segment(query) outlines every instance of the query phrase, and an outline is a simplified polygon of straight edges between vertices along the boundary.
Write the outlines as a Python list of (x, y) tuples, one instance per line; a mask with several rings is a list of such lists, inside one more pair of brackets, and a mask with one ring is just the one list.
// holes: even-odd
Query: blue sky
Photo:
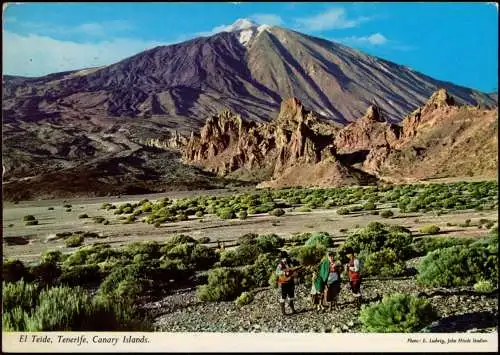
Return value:
[(47, 4), (31, 3), (10, 6), (4, 11), (3, 46), (4, 74), (35, 76), (61, 71), (111, 64), (148, 48), (180, 42), (194, 37), (216, 33), (240, 18), (248, 18), (262, 24), (277, 25), (344, 44), (376, 56), (407, 66), (435, 78), (489, 92), (498, 88), (498, 8), (492, 3), (273, 3), (228, 2), (224, 3), (111, 3)]

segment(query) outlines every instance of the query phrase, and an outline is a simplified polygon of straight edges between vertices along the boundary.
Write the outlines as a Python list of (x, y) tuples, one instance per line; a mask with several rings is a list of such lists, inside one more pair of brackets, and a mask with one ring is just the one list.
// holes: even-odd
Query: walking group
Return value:
[[(320, 263), (318, 268), (313, 273), (311, 291), (311, 299), (315, 309), (319, 311), (324, 311), (327, 305), (330, 311), (334, 308), (338, 311), (338, 298), (341, 290), (343, 265), (340, 261), (336, 260), (334, 252), (328, 252), (327, 257)], [(292, 313), (297, 313), (294, 306), (295, 288), (297, 271), (303, 267), (294, 267), (287, 253), (283, 251), (280, 256), (280, 261), (277, 267), (276, 272), (280, 291), (279, 298), (281, 313), (286, 314), (285, 306), (287, 299)], [(349, 261), (345, 266), (347, 270), (347, 276), (349, 281), (350, 287), (355, 299), (355, 303), (359, 308), (361, 305), (361, 264), (352, 248), (347, 248), (346, 250)]]

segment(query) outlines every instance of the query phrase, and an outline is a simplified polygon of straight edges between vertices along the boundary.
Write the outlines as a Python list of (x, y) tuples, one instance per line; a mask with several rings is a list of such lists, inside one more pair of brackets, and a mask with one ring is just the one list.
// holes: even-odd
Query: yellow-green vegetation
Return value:
[(428, 226), (424, 226), (419, 229), (420, 233), (427, 234), (436, 234), (440, 232), (440, 228), (438, 226), (434, 225), (430, 225)]
[(367, 332), (388, 333), (405, 333), (418, 332), (438, 318), (438, 314), (427, 300), (407, 294), (399, 293), (395, 293), (384, 297), (381, 301), (369, 306), (363, 306), (360, 315), (360, 319), (363, 325), (363, 331)]

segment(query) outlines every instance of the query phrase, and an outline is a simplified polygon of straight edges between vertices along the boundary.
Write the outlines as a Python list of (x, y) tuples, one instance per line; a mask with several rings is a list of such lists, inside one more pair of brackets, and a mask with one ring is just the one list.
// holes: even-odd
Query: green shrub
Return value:
[(183, 213), (182, 213), (175, 215), (175, 219), (178, 221), (185, 221), (189, 219), (187, 215)]
[(238, 243), (241, 244), (256, 244), (256, 241), (259, 236), (255, 233), (247, 233), (238, 238)]
[(350, 210), (348, 208), (342, 207), (338, 209), (337, 209), (336, 213), (339, 215), (346, 215), (350, 213)]
[(361, 320), (364, 332), (395, 333), (406, 333), (417, 332), (439, 318), (431, 304), (427, 300), (407, 294), (396, 293), (384, 296), (381, 302), (368, 306), (363, 306), (359, 316)]
[(61, 262), (63, 258), (63, 253), (59, 250), (47, 250), (41, 254), (40, 258), (42, 262), (52, 263)]
[(284, 240), (275, 234), (271, 234), (267, 235), (262, 235), (258, 236), (255, 240), (256, 244), (260, 251), (264, 253), (269, 252), (275, 252), (284, 245)]
[(374, 202), (370, 201), (366, 203), (365, 203), (362, 208), (365, 210), (375, 210), (376, 208), (376, 206)]
[(297, 210), (300, 212), (311, 212), (312, 210), (311, 208), (304, 206), (301, 207)]
[(204, 212), (200, 210), (196, 212), (195, 215), (196, 217), (200, 218), (204, 216)]
[(290, 256), (294, 259), (298, 261), (301, 265), (308, 266), (316, 264), (322, 260), (326, 253), (327, 249), (324, 245), (320, 244), (316, 244), (314, 245), (306, 245), (292, 248), (290, 251)]
[(9, 311), (4, 310), (2, 313), (2, 320), (3, 324), (2, 325), (3, 331), (8, 332), (24, 331), (26, 328), (26, 324), (29, 320), (30, 316), (28, 312), (24, 310), (20, 307), (16, 307)]
[(391, 277), (400, 276), (405, 273), (405, 262), (399, 258), (393, 250), (384, 248), (376, 252), (363, 255), (363, 253), (360, 254), (359, 257), (363, 264), (363, 273), (368, 276), (372, 276), (376, 275), (386, 277)]
[(210, 243), (211, 239), (208, 237), (202, 237), (198, 239), (197, 238), (197, 243), (204, 244)]
[(252, 280), (252, 284), (258, 287), (264, 287), (268, 285), (270, 275), (275, 271), (279, 259), (276, 255), (269, 253), (260, 254), (254, 264), (250, 266), (249, 273), (250, 271), (250, 277)]
[(80, 235), (74, 235), (65, 239), (65, 246), (69, 248), (78, 247), (82, 245), (84, 241), (84, 237)]
[(278, 217), (282, 216), (286, 213), (285, 212), (282, 208), (276, 208), (274, 209), (270, 212), (268, 213), (271, 215)]
[(192, 262), (195, 266), (197, 270), (205, 270), (211, 268), (218, 259), (214, 249), (200, 244), (197, 244), (192, 250), (190, 257)]
[(440, 232), (440, 228), (438, 226), (434, 225), (430, 225), (428, 226), (424, 226), (419, 229), (420, 232), (424, 234), (436, 234)]
[(26, 226), (37, 225), (38, 225), (39, 221), (38, 223), (38, 220), (29, 220), (31, 221), (27, 221), (25, 224)]
[(475, 239), (467, 238), (452, 238), (430, 237), (424, 237), (414, 242), (413, 247), (417, 255), (421, 256), (438, 249), (442, 249), (454, 246), (463, 245), (467, 245), (473, 243)]
[(160, 248), (160, 253), (164, 254), (170, 249), (176, 245), (178, 244), (191, 243), (196, 243), (195, 239), (187, 235), (181, 234), (177, 235), (175, 235), (167, 237), (166, 241), (163, 247)]
[(77, 217), (81, 219), (89, 218), (88, 214), (81, 214)]
[(66, 208), (70, 208), (73, 206), (70, 204), (64, 204), (63, 207)]
[(480, 280), (474, 284), (474, 290), (479, 293), (490, 293), (495, 290), (495, 287), (491, 281), (484, 280)]
[(482, 280), (497, 280), (498, 276), (498, 248), (488, 245), (486, 241), (481, 241), (480, 243), (476, 242), (469, 245), (460, 245), (442, 249), (438, 249), (430, 253), (422, 259), (418, 267), (419, 274), (417, 281), (424, 285), (449, 287), (471, 285)]
[(8, 312), (12, 311), (15, 307), (19, 307), (23, 310), (28, 312), (32, 310), (31, 309), (36, 307), (38, 296), (38, 289), (34, 283), (27, 283), (23, 280), (19, 280), (21, 281), (7, 283), (3, 282), (2, 296), (3, 308), (3, 312)]
[(236, 305), (241, 306), (239, 307), (250, 304), (253, 301), (254, 297), (253, 293), (249, 292), (244, 292), (234, 301)]
[(62, 284), (70, 286), (79, 286), (89, 284), (97, 284), (102, 278), (99, 267), (95, 263), (90, 265), (77, 265), (67, 268), (63, 268), (59, 281)]
[(37, 283), (42, 286), (50, 286), (56, 284), (61, 274), (61, 270), (55, 261), (46, 261), (29, 267), (29, 272), (33, 280)]
[(394, 213), (390, 210), (385, 210), (381, 212), (380, 215), (383, 218), (389, 218), (394, 216)]
[(19, 260), (3, 260), (3, 281), (8, 282), (15, 282), (20, 280), (29, 276), (25, 267), (23, 263)]
[(247, 219), (248, 215), (247, 211), (243, 210), (239, 212), (238, 217), (239, 219), (243, 220)]
[(70, 208), (68, 208), (64, 211), (66, 212), (70, 212), (73, 210)]
[(197, 291), (198, 298), (202, 301), (229, 301), (233, 300), (241, 294), (244, 290), (242, 283), (244, 276), (240, 270), (232, 268), (216, 268), (208, 271), (208, 284), (200, 286)]
[(270, 276), (268, 281), (268, 285), (272, 288), (276, 288), (275, 289), (279, 287), (278, 281), (278, 277), (275, 272), (272, 272)]
[(231, 208), (224, 208), (220, 210), (219, 209), (218, 214), (219, 218), (224, 219), (234, 219), (236, 216), (234, 212)]
[(313, 246), (318, 244), (322, 245), (327, 248), (331, 247), (333, 244), (332, 240), (329, 235), (328, 233), (322, 232), (316, 232), (318, 233), (313, 233), (311, 236), (305, 243), (306, 246)]
[(33, 221), (37, 219), (32, 215), (27, 215), (23, 217), (23, 221)]
[[(151, 269), (143, 264), (132, 264), (113, 270), (103, 281), (99, 287), (98, 294), (103, 295), (113, 295), (127, 299), (132, 300), (139, 294), (149, 288), (152, 284), (150, 277), (153, 274)], [(135, 285), (132, 290), (127, 290), (124, 286), (131, 284)]]

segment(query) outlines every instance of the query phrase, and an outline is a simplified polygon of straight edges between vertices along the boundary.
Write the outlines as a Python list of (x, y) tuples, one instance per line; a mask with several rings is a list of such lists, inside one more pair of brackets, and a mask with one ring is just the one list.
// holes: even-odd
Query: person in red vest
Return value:
[(362, 302), (361, 295), (361, 264), (359, 260), (356, 256), (355, 252), (351, 246), (346, 249), (347, 256), (349, 257), (349, 261), (347, 265), (347, 270), (351, 289), (355, 297), (355, 302), (358, 307), (360, 307)]
[(295, 274), (292, 268), (293, 268), (292, 262), (285, 251), (282, 251), (280, 255), (280, 261), (278, 265), (276, 270), (276, 274), (278, 277), (278, 283), (280, 287), (280, 306), (281, 312), (284, 316), (286, 314), (285, 309), (285, 302), (288, 297), (289, 305), (291, 309), (293, 314), (297, 313), (294, 306), (295, 286)]

